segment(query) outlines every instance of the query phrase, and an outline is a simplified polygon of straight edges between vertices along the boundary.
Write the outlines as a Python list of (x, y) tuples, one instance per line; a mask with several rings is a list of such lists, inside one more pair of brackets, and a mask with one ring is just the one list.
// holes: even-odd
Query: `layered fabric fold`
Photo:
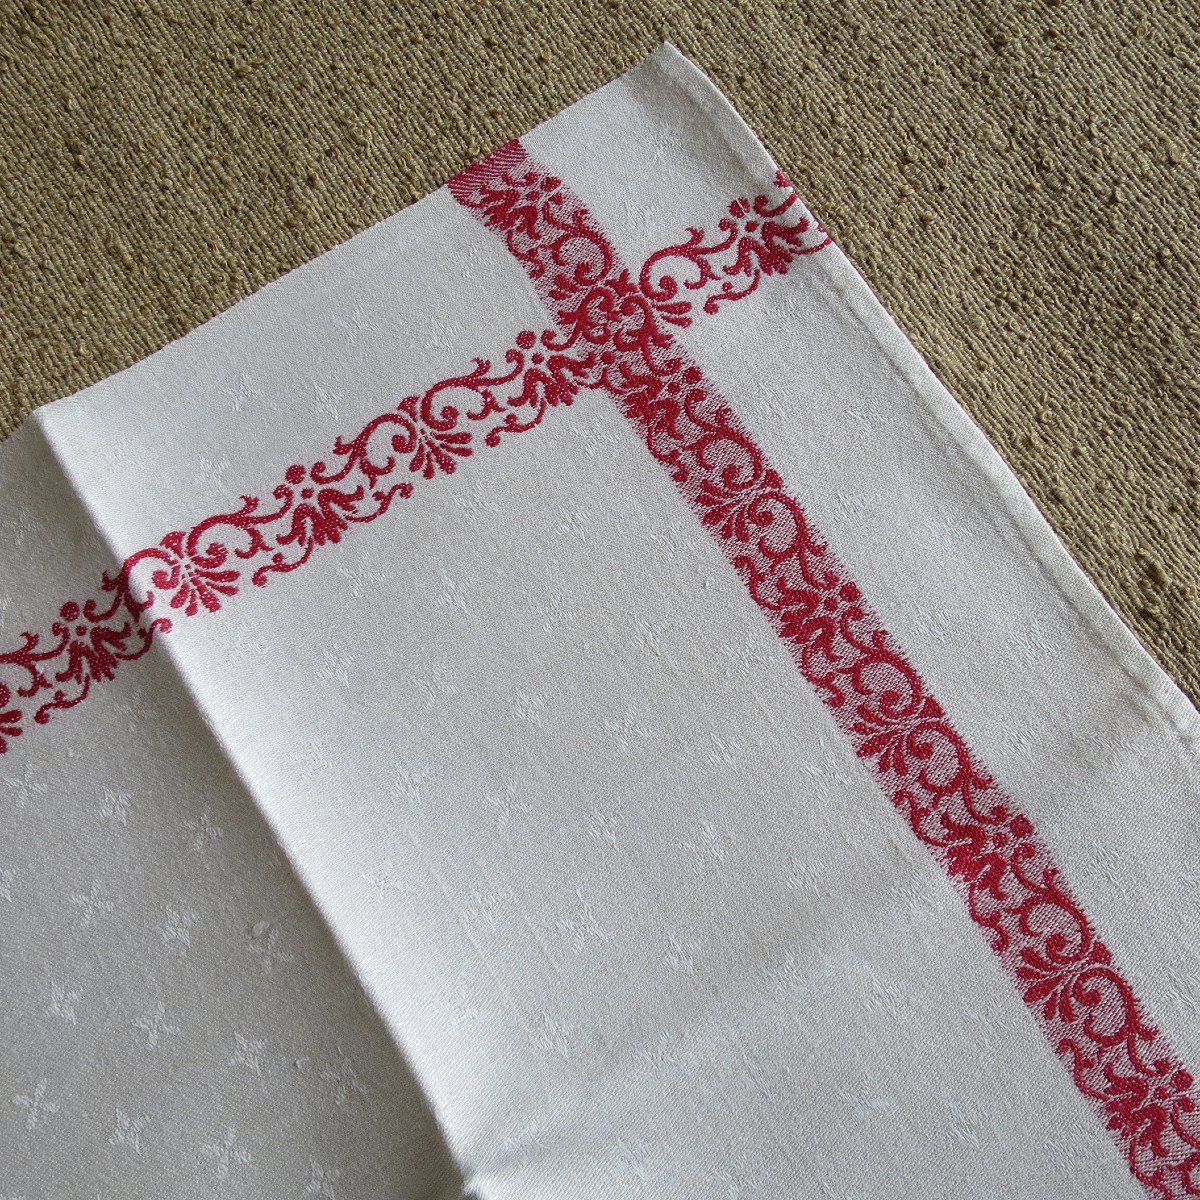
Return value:
[(0, 454), (8, 536), (0, 544), (0, 756), (11, 832), (0, 874), (5, 953), (4, 1074), (16, 1089), (0, 1134), (0, 1187), (33, 1197), (107, 1194), (540, 1197), (959, 1196), (1183, 1197), (1200, 1194), (1200, 940), (1195, 933), (1198, 715), (1087, 581), (984, 437), (941, 386), (746, 126), (698, 70), (667, 46), (643, 65), (460, 174), (443, 190), (304, 267), (132, 369), (48, 408)]

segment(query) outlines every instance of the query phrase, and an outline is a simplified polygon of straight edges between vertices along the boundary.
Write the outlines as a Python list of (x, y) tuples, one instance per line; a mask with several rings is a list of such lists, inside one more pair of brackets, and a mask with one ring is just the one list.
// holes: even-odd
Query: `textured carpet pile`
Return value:
[(128, 365), (282, 273), (426, 193), (472, 159), (621, 72), (666, 38), (697, 60), (734, 100), (918, 346), (1012, 464), (1072, 551), (1155, 654), (1193, 696), (1200, 696), (1200, 196), (1200, 35), (1195, 5), (1162, 0), (1034, 2), (937, 0), (541, 2), (477, 3), (355, 3), (350, 0), (121, 0), (95, 5), (0, 1), (0, 437), (35, 407)]

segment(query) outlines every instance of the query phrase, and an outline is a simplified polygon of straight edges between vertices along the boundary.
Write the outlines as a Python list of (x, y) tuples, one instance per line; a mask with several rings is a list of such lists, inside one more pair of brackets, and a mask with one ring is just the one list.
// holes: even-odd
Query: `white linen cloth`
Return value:
[(719, 93), (677, 51), (669, 47), (424, 200), (321, 257), (129, 370), (39, 411), (0, 451), (0, 758), (5, 834), (0, 851), (0, 1195), (38, 1200), (150, 1197), (475, 1197), (479, 1200), (644, 1197), (1180, 1197), (1200, 1192), (1200, 1131), (1190, 1070), (1200, 1062), (1200, 938), (1197, 934), (1197, 715), (1078, 570), (1006, 467), (921, 361)]

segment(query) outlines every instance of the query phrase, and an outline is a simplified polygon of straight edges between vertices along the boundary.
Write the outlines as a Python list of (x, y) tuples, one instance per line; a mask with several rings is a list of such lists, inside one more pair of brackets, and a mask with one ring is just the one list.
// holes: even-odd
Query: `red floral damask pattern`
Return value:
[(693, 229), (685, 241), (655, 253), (636, 276), (622, 266), (608, 239), (579, 200), (512, 143), (450, 182), (453, 195), (499, 236), (528, 272), (561, 332), (553, 344), (574, 363), (571, 379), (607, 391), (712, 535), (866, 767), (921, 841), (941, 864), (1053, 1048), (1124, 1151), (1133, 1175), (1154, 1195), (1172, 1198), (1200, 1195), (1200, 1124), (1193, 1076), (1151, 1021), (1029, 821), (976, 758), (929, 689), (728, 404), (669, 331), (755, 290), (763, 276), (786, 271), (796, 256), (824, 246), (781, 178), (775, 198), (734, 203), (716, 241)]
[[(322, 547), (339, 543), (354, 527), (377, 520), (421, 482), (452, 473), (473, 454), (538, 425), (552, 407), (570, 405), (581, 388), (602, 386), (605, 364), (593, 354), (590, 340), (551, 331), (522, 331), (497, 360), (476, 358), (470, 371), (440, 381), (373, 418), (356, 435), (336, 439), (330, 453), (315, 462), (289, 465), (268, 497), (243, 495), (237, 508), (210, 516), (128, 556), (117, 571), (103, 575), (96, 596), (66, 601), (47, 631), (21, 633), (18, 645), (0, 653), (0, 755), (32, 722), (45, 725), (57, 712), (77, 706), (124, 663), (144, 656), (157, 634), (169, 632), (175, 620), (218, 611), (249, 584), (258, 587), (305, 564)], [(692, 229), (685, 244), (652, 254), (629, 293), (650, 296), (658, 317), (671, 324), (690, 322), (691, 291), (703, 290), (705, 311), (754, 291), (763, 275), (785, 272), (792, 260), (826, 245), (825, 233), (798, 214), (794, 192), (780, 179), (775, 196), (734, 201), (712, 239)], [(508, 244), (514, 254), (537, 256), (542, 225), (534, 221), (526, 248), (521, 214), (513, 218)], [(681, 287), (662, 265), (682, 253), (696, 266), (696, 278)], [(607, 278), (610, 263), (598, 261), (582, 269)], [(519, 155), (511, 146), (499, 154)]]

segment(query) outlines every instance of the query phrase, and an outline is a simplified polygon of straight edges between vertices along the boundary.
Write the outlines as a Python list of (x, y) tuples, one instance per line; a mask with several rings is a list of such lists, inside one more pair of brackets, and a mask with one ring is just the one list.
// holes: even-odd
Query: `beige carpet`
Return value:
[(0, 1), (0, 435), (9, 432), (31, 408), (127, 365), (290, 268), (427, 192), (472, 158), (612, 77), (668, 37), (709, 71), (742, 110), (920, 348), (1014, 466), (1071, 549), (1162, 662), (1194, 697), (1200, 696), (1200, 264), (1198, 19), (1193, 1), (811, 0), (803, 4), (701, 0), (354, 3), (350, 0), (121, 0), (99, 4)]

